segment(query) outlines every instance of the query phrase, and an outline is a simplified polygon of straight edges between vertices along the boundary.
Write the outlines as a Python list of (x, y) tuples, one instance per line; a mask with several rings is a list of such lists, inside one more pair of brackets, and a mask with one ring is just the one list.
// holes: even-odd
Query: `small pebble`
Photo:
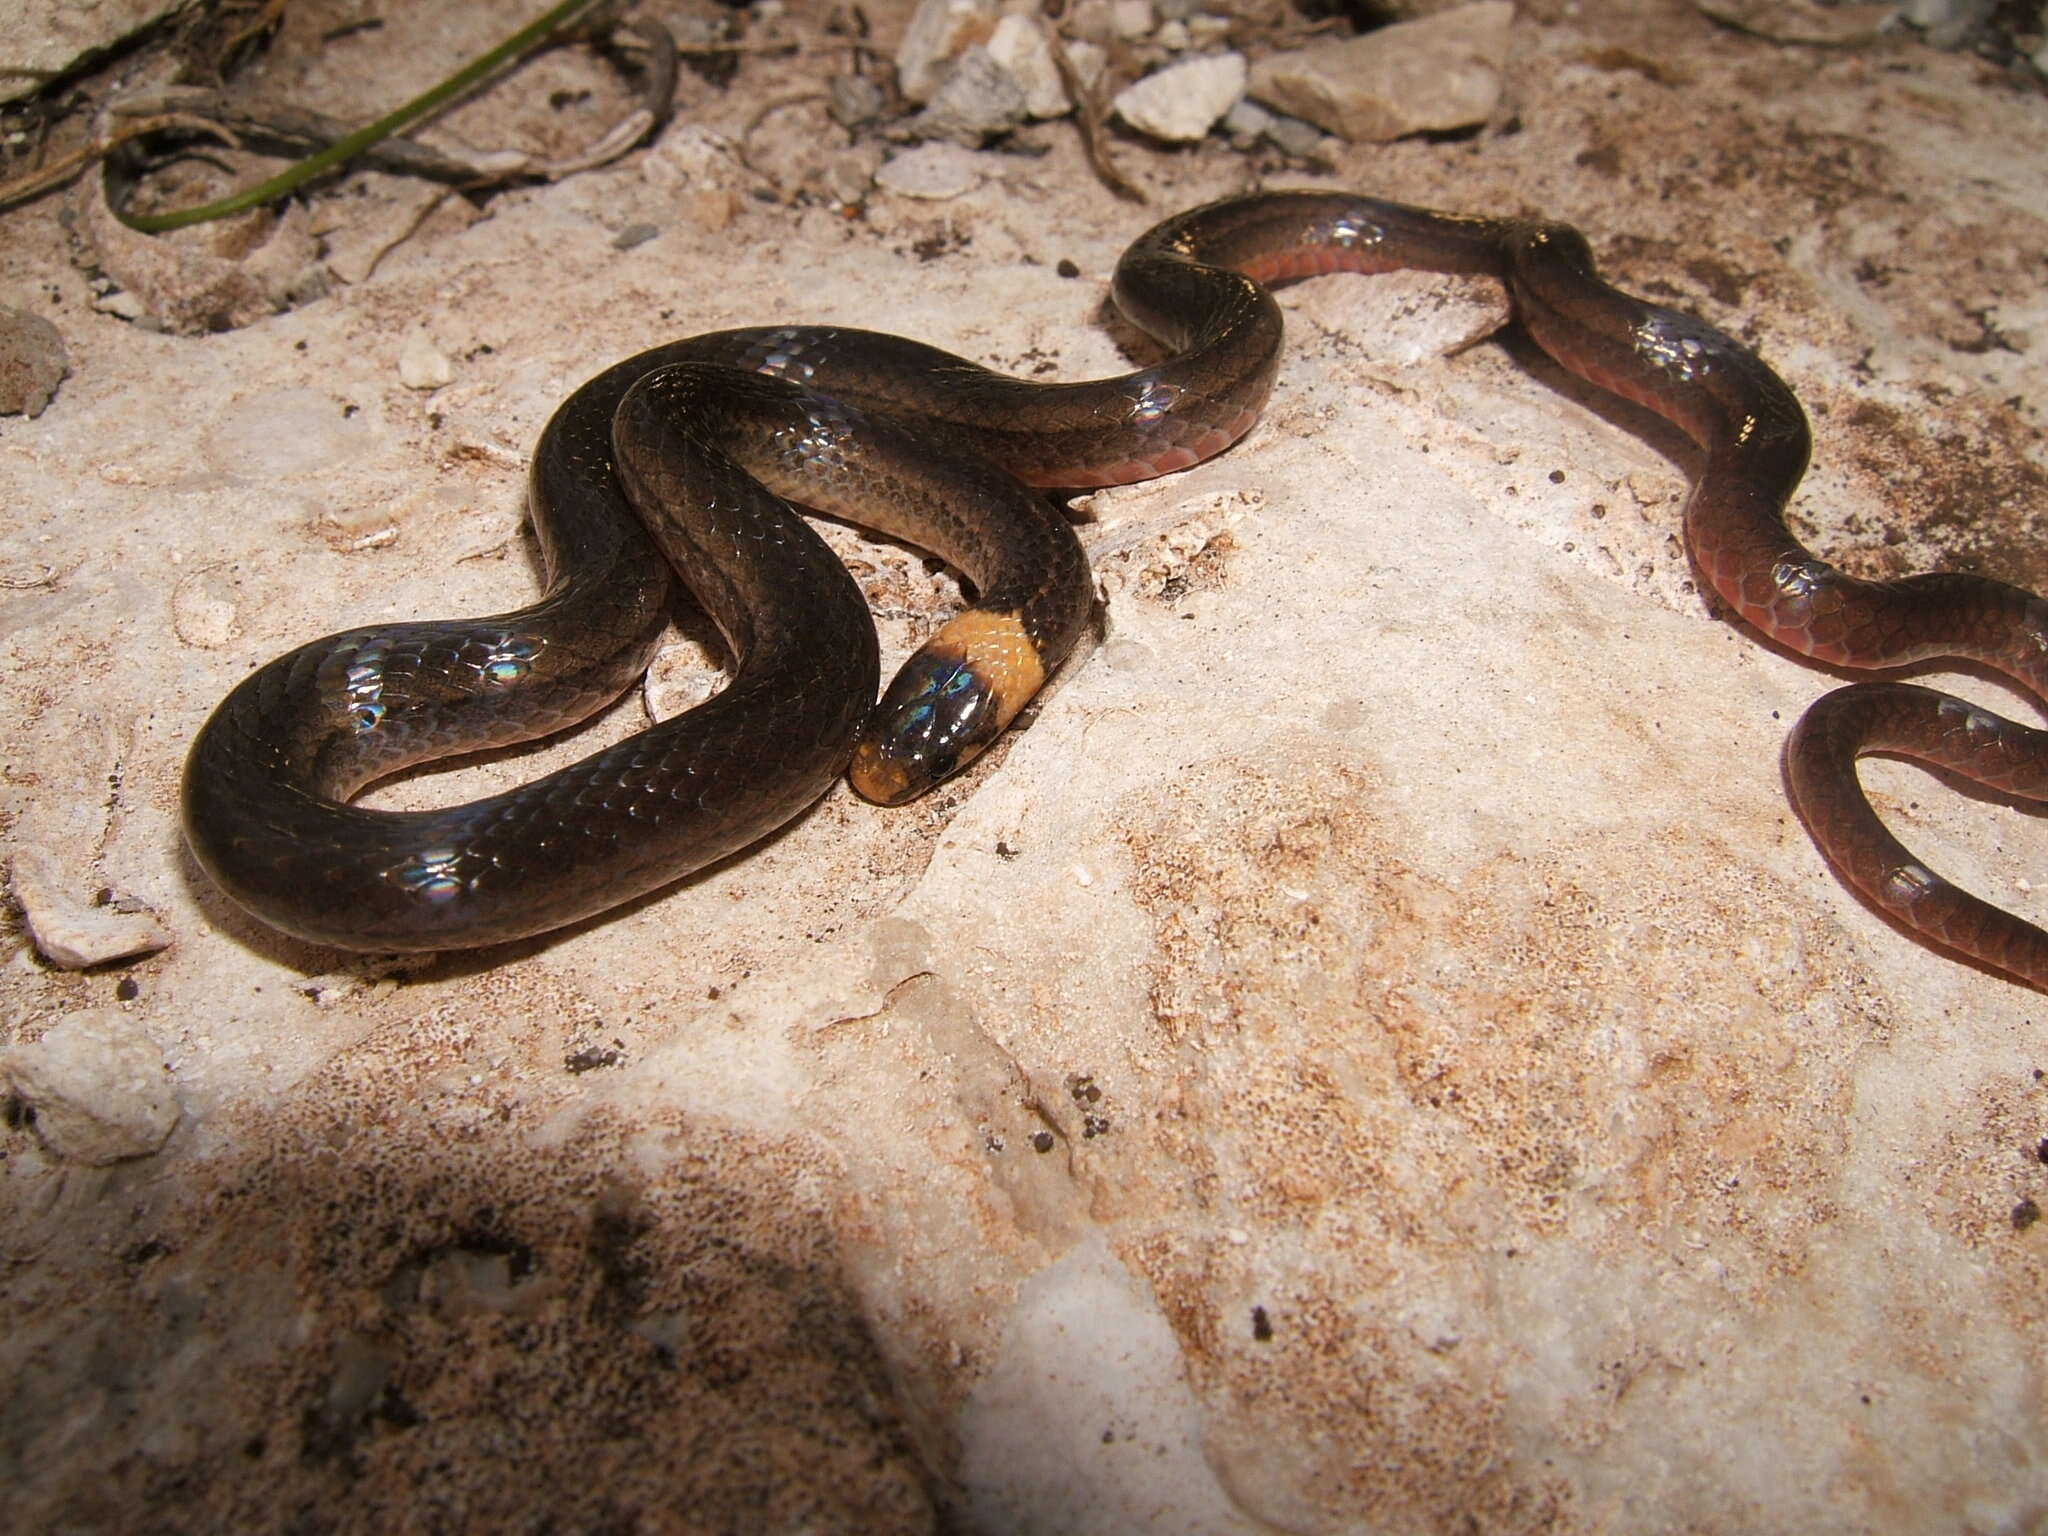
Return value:
[(408, 388), (424, 391), (440, 388), (452, 382), (454, 375), (453, 362), (438, 348), (424, 331), (415, 331), (404, 343), (398, 359), (398, 371), (401, 382)]
[(960, 196), (979, 186), (984, 177), (984, 156), (952, 144), (938, 142), (923, 144), (889, 161), (876, 172), (876, 184), (900, 195), (926, 200), (944, 200)]
[(1040, 120), (1060, 117), (1071, 109), (1067, 91), (1044, 31), (1034, 18), (1018, 14), (1004, 15), (987, 44), (988, 52), (1023, 89), (1027, 116)]
[(146, 307), (139, 297), (126, 290), (118, 290), (96, 297), (93, 304), (95, 310), (126, 320), (135, 321), (142, 319), (147, 312)]
[(1399, 23), (1351, 39), (1268, 56), (1250, 73), (1249, 94), (1271, 108), (1307, 119), (1353, 143), (1387, 142), (1415, 132), (1464, 128), (1485, 122), (1499, 101), (1515, 9), (1507, 0), (1485, 0), (1418, 20)]
[(996, 0), (920, 0), (906, 29), (895, 59), (899, 88), (906, 100), (920, 105), (932, 99), (946, 79), (951, 62), (968, 48), (990, 37), (998, 19)]
[(1114, 101), (1115, 114), (1130, 126), (1165, 142), (1190, 143), (1201, 140), (1244, 94), (1248, 67), (1242, 55), (1228, 53), (1180, 62), (1143, 79), (1119, 93)]
[(69, 357), (60, 332), (49, 320), (33, 313), (0, 307), (0, 414), (40, 415), (70, 370)]
[(96, 1167), (155, 1153), (169, 1136), (182, 1112), (161, 1051), (136, 1019), (118, 1008), (98, 1008), (69, 1013), (36, 1041), (0, 1051), (0, 1081), (23, 1107), (32, 1112), (35, 1135), (55, 1156)]
[(881, 86), (868, 76), (847, 74), (835, 77), (831, 83), (828, 113), (842, 128), (852, 129), (872, 121), (879, 116), (886, 99)]
[(972, 150), (1020, 125), (1026, 118), (1026, 95), (1020, 82), (982, 46), (972, 46), (960, 54), (946, 78), (916, 121), (916, 128), (923, 137), (950, 141)]
[(147, 909), (124, 911), (112, 905), (92, 905), (74, 896), (62, 862), (46, 848), (24, 846), (14, 849), (10, 862), (10, 885), (32, 943), (42, 958), (61, 969), (78, 970), (159, 951), (171, 943), (170, 935)]
[(1150, 0), (1112, 0), (1110, 11), (1110, 23), (1113, 34), (1124, 41), (1137, 41), (1149, 36), (1157, 24), (1157, 14)]

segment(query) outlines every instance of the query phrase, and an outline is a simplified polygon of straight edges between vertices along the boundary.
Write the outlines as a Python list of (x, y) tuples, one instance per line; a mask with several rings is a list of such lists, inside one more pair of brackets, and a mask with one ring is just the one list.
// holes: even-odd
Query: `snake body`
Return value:
[[(1742, 621), (1790, 649), (1842, 668), (1887, 668), (1947, 656), (1991, 665), (2048, 699), (2048, 605), (2024, 589), (1956, 573), (1862, 582), (1814, 556), (1788, 531), (1783, 508), (1806, 468), (1811, 435), (1792, 390), (1750, 350), (1700, 319), (1628, 296), (1600, 279), (1585, 239), (1569, 226), (1441, 213), (1344, 193), (1276, 192), (1215, 203), (1158, 224), (1123, 254), (1112, 289), (1120, 310), (1171, 352), (1160, 365), (1087, 383), (1027, 383), (902, 337), (823, 327), (749, 328), (676, 341), (614, 365), (571, 394), (544, 430), (532, 463), (530, 505), (549, 580), (540, 602), (493, 619), (373, 626), (311, 642), (257, 670), (221, 703), (195, 740), (184, 779), (184, 827), (199, 864), (235, 899), (270, 925), (318, 942), (372, 950), (443, 949), (543, 933), (658, 888), (745, 846), (808, 806), (849, 763), (856, 788), (887, 804), (909, 799), (973, 759), (1067, 655), (1091, 602), (1086, 562), (1065, 521), (1037, 490), (1123, 484), (1199, 463), (1249, 430), (1271, 389), (1281, 343), (1281, 315), (1264, 284), (1323, 272), (1414, 269), (1495, 277), (1533, 341), (1572, 374), (1659, 414), (1689, 436), (1703, 456), (1683, 518), (1695, 567)], [(1873, 751), (1915, 757), (2020, 796), (2048, 796), (2048, 736), (1923, 688), (1876, 682), (1842, 688), (1816, 704), (1788, 740), (1786, 766), (1796, 811), (1850, 886), (1932, 943), (2048, 987), (2048, 935), (1936, 877), (1884, 830), (1856, 780), (1856, 759)], [(374, 812), (346, 803), (363, 784), (413, 763), (533, 737), (582, 718), (627, 687), (646, 665), (663, 624), (673, 572), (725, 635), (735, 666), (728, 686), (704, 705), (513, 791), (437, 812)], [(856, 585), (790, 508), (791, 501), (932, 549), (967, 575), (977, 599), (908, 661), (875, 708), (875, 640)]]

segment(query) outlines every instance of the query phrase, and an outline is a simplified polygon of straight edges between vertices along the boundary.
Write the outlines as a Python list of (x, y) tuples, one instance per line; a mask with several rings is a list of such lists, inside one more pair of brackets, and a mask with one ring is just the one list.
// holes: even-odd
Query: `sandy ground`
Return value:
[[(897, 329), (1018, 372), (1084, 378), (1147, 354), (1103, 304), (1116, 253), (1159, 213), (1258, 184), (1345, 185), (1449, 209), (1546, 213), (1584, 226), (1617, 283), (1709, 316), (1773, 360), (1814, 415), (1817, 463), (1796, 510), (1816, 546), (1871, 574), (1951, 564), (2046, 587), (2042, 345), (2048, 341), (2048, 105), (2037, 88), (1904, 37), (1841, 52), (1764, 43), (1657, 4), (1527, 7), (1496, 123), (1475, 137), (1334, 151), (1328, 177), (1225, 148), (1119, 150), (1153, 208), (1114, 201), (1056, 123), (948, 203), (873, 194), (860, 217), (779, 196), (866, 163), (812, 101), (777, 110), (733, 153), (761, 104), (828, 80), (842, 54), (750, 59), (727, 91), (693, 79), (662, 142), (603, 171), (429, 214), (360, 278), (261, 324), (198, 338), (154, 334), (102, 312), (50, 199), (0, 223), (0, 299), (58, 323), (75, 370), (41, 418), (0, 420), (0, 791), (10, 843), (49, 850), (81, 900), (106, 887), (154, 908), (175, 942), (134, 965), (69, 974), (4, 929), (0, 1021), (26, 1043), (80, 1009), (118, 1009), (160, 1046), (183, 1117), (159, 1154), (100, 1169), (55, 1158), (24, 1123), (5, 1132), (1, 1472), (22, 1528), (1312, 1532), (2036, 1530), (2048, 1521), (2042, 1423), (2048, 1110), (2040, 996), (1919, 948), (1836, 885), (1785, 806), (1777, 758), (1789, 722), (1834, 679), (1760, 644), (1701, 601), (1676, 535), (1690, 452), (1662, 425), (1591, 395), (1515, 342), (1453, 343), (1491, 324), (1498, 296), (1415, 277), (1322, 279), (1287, 290), (1291, 344), (1268, 419), (1239, 449), (1186, 474), (1086, 500), (1105, 623), (1022, 733), (932, 800), (887, 813), (841, 790), (748, 858), (549, 940), (393, 968), (281, 940), (225, 903), (184, 856), (174, 816), (182, 751), (210, 707), (252, 665), (330, 628), (517, 605), (537, 580), (521, 527), (524, 457), (552, 406), (598, 366), (673, 334), (796, 319)], [(2048, 847), (2028, 816), (1885, 764), (1867, 774), (1895, 826), (1940, 869), (2044, 922)], [(279, 86), (394, 99), (524, 14), (508, 2), (444, 39), (418, 16), (343, 40)], [(593, 139), (624, 97), (603, 63), (568, 50), (463, 111), (481, 142), (540, 115), (552, 149)], [(949, 597), (918, 557), (848, 538), (899, 656)], [(375, 804), (426, 804), (527, 775), (643, 721), (633, 697), (581, 739), (379, 790)], [(325, 213), (336, 248), (414, 218), (405, 189), (374, 180)], [(408, 346), (453, 364), (437, 390), (400, 382)], [(683, 643), (665, 666), (686, 694), (705, 663)], [(870, 7), (885, 48), (905, 12)]]

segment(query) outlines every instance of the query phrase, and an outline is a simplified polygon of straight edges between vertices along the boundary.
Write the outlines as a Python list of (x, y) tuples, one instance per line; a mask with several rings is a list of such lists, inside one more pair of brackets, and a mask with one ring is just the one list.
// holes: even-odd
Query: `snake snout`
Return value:
[(907, 803), (966, 766), (1002, 731), (1043, 684), (1047, 669), (1029, 632), (1016, 614), (976, 608), (957, 615), (903, 665), (868, 718), (849, 767), (849, 780), (862, 796), (885, 806)]
[(848, 775), (854, 789), (879, 805), (898, 806), (925, 793), (976, 757), (1002, 727), (992, 680), (978, 672), (971, 661), (936, 639), (906, 662), (871, 713), (856, 745)]

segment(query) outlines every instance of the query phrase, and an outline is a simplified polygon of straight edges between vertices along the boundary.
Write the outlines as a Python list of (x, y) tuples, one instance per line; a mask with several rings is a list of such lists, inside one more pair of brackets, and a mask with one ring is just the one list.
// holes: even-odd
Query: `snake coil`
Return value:
[[(1276, 192), (1215, 203), (1161, 223), (1130, 246), (1115, 273), (1115, 302), (1172, 354), (1156, 366), (1084, 383), (1027, 383), (901, 337), (822, 327), (755, 328), (700, 336), (650, 350), (599, 373), (556, 410), (534, 453), (529, 502), (549, 581), (538, 603), (491, 619), (370, 626), (311, 642), (262, 667), (228, 695), (194, 740), (183, 784), (183, 825), (199, 865), (238, 902), (271, 926), (318, 942), (369, 950), (434, 950), (531, 936), (601, 912), (732, 853), (798, 814), (848, 765), (861, 792), (897, 804), (962, 767), (1004, 727), (1074, 645), (1091, 603), (1086, 562), (1064, 518), (1032, 487), (1085, 488), (1136, 481), (1199, 463), (1249, 430), (1271, 389), (1281, 343), (1281, 316), (1263, 283), (1323, 272), (1415, 269), (1496, 277), (1534, 342), (1571, 373), (1655, 412), (1687, 434), (1704, 455), (1683, 518), (1695, 566), (1744, 623), (1791, 649), (1838, 667), (1878, 669), (1949, 657), (1990, 665), (2048, 701), (2048, 605), (2025, 589), (1955, 573), (1861, 582), (1811, 554), (1789, 532), (1782, 512), (1807, 465), (1811, 435), (1794, 394), (1753, 352), (1695, 317), (1633, 298), (1600, 280), (1585, 240), (1571, 227), (1445, 214), (1343, 193)], [(1856, 780), (1855, 761), (1873, 751), (1909, 756), (2023, 798), (2048, 798), (2048, 736), (1930, 689), (1886, 681), (1842, 687), (1814, 705), (1787, 741), (1786, 775), (1797, 812), (1845, 882), (1929, 942), (2048, 988), (2048, 934), (1946, 883), (1883, 827)], [(640, 675), (661, 633), (673, 574), (723, 632), (735, 666), (727, 688), (699, 707), (515, 790), (439, 811), (375, 812), (346, 803), (364, 784), (411, 764), (538, 736), (589, 715)], [(931, 549), (967, 575), (977, 599), (912, 657), (875, 708), (876, 642), (857, 586), (788, 504), (793, 501)]]

